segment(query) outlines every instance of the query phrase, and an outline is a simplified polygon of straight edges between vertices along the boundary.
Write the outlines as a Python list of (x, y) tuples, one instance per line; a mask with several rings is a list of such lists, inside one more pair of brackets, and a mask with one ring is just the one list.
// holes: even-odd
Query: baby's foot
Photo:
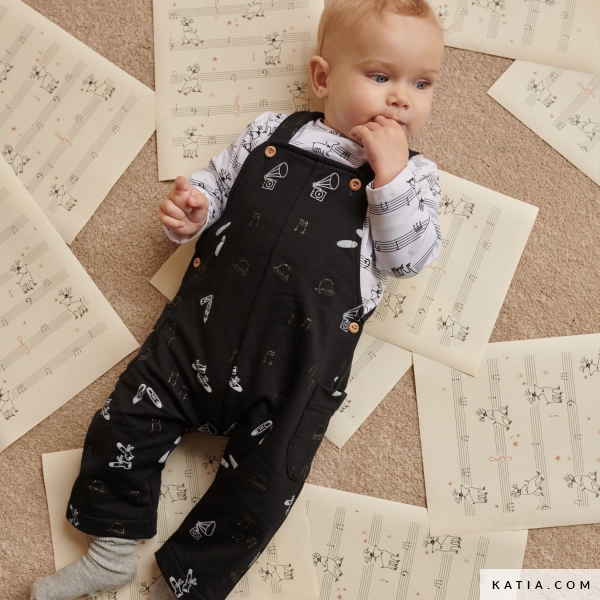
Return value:
[(148, 600), (172, 600), (176, 597), (164, 577), (157, 580), (154, 586), (152, 586), (150, 595)]
[(103, 591), (116, 588), (130, 581), (135, 574), (137, 568), (135, 554), (138, 540), (125, 540), (117, 538), (108, 538), (92, 536), (87, 555), (78, 561), (70, 564), (49, 576), (37, 579), (34, 583), (32, 589), (31, 600), (71, 600), (83, 595), (93, 596)]

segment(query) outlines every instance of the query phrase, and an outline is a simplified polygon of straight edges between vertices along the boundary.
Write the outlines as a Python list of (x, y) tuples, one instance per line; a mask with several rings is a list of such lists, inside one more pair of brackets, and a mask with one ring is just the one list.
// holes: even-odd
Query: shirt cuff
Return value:
[(373, 188), (373, 181), (368, 184), (366, 188), (367, 196), (369, 203), (379, 203), (395, 197), (412, 187), (409, 182), (415, 175), (407, 163), (407, 166), (392, 180), (382, 187), (377, 188)]
[(182, 244), (187, 243), (199, 237), (204, 230), (208, 225), (208, 218), (205, 224), (196, 234), (186, 236), (178, 234), (166, 226), (162, 225), (163, 228), (168, 238), (173, 241), (177, 243)]

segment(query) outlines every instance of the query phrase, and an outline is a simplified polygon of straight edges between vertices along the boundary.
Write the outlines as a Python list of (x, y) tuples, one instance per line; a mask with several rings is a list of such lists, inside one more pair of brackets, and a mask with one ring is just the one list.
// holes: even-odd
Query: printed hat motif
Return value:
[(318, 286), (313, 289), (318, 293), (327, 296), (331, 296), (335, 295), (333, 288), (333, 281), (327, 278), (322, 280)]
[(233, 267), (239, 274), (243, 276), (247, 276), (249, 268), (249, 263), (246, 259), (241, 259), (237, 264), (233, 265)]
[(291, 267), (287, 264), (284, 263), (278, 266), (274, 266), (273, 269), (276, 275), (285, 282), (289, 281), (289, 279), (291, 272)]

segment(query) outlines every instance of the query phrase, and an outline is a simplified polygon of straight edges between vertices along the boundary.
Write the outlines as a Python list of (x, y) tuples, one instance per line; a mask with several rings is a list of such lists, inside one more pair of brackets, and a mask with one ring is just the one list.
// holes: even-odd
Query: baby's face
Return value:
[(335, 35), (330, 44), (324, 48), (327, 75), (325, 88), (319, 96), (325, 100), (325, 123), (347, 136), (354, 126), (367, 123), (379, 115), (395, 120), (401, 124), (407, 137), (416, 134), (426, 122), (431, 108), (434, 84), (437, 77), (443, 53), (443, 36), (438, 26), (426, 19), (389, 13), (384, 23), (373, 15), (356, 27), (350, 36)]

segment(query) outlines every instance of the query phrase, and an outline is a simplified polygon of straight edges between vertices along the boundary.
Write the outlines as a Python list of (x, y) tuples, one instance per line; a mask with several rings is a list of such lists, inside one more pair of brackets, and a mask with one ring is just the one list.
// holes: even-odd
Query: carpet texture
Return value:
[[(430, 121), (411, 145), (448, 172), (539, 207), (540, 212), (491, 337), (492, 342), (600, 332), (600, 193), (596, 185), (485, 93), (511, 63), (509, 59), (447, 48)], [(166, 300), (148, 281), (176, 247), (163, 233), (157, 219), (158, 204), (171, 185), (157, 182), (156, 140), (153, 135), (71, 246), (74, 253), (139, 343), (146, 339)], [(33, 579), (55, 571), (40, 454), (82, 447), (91, 416), (104, 403), (126, 363), (125, 359), (0, 455), (0, 600), (27, 600)], [(414, 505), (426, 506), (414, 380), (411, 368), (341, 451), (325, 438), (316, 459), (308, 482)], [(86, 0), (26, 0), (29, 5), (151, 88), (154, 84), (152, 1), (148, 0)], [(600, 524), (530, 530), (524, 568), (600, 568), (598, 549)]]

